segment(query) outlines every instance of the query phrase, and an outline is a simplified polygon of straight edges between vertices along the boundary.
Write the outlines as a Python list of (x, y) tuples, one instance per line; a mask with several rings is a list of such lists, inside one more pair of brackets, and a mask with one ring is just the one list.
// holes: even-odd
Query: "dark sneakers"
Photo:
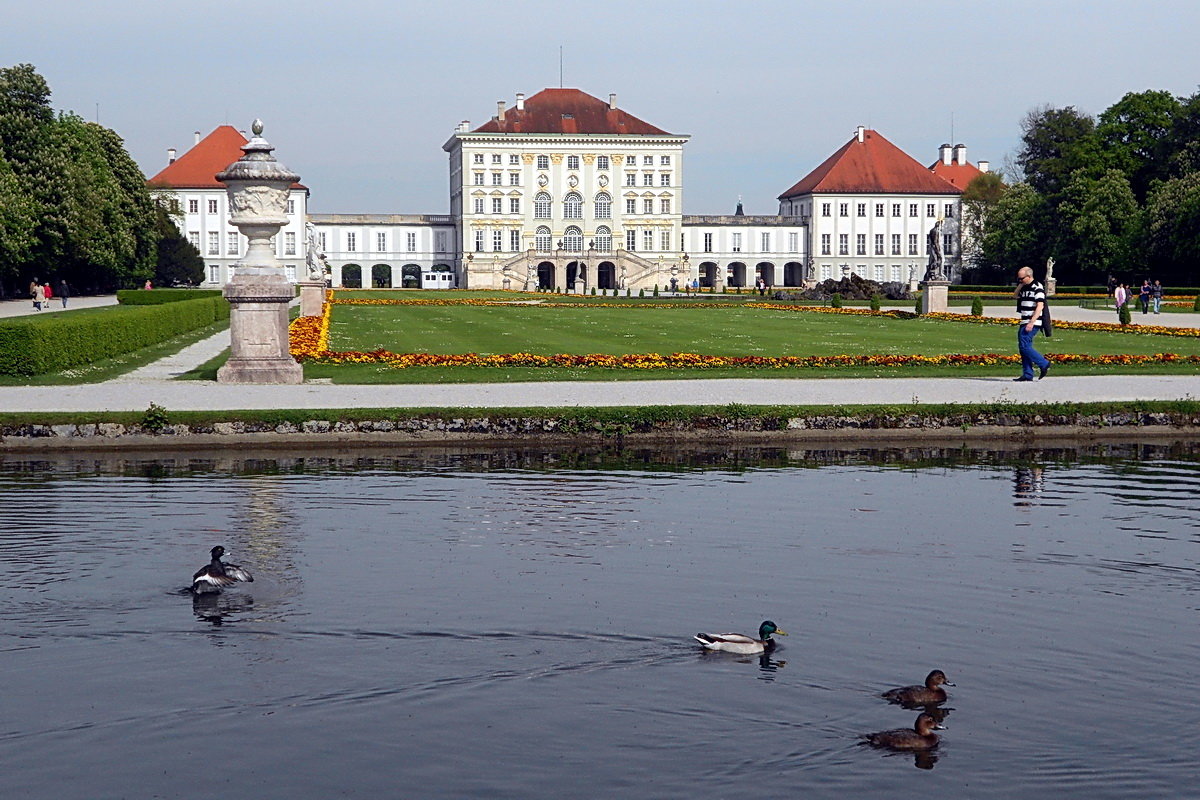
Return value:
[(1022, 376), (1012, 380), (1015, 382), (1028, 382), (1033, 381), (1033, 377)]
[(1044, 379), (1047, 375), (1050, 369), (1051, 364), (1050, 366), (1049, 362), (1046, 366), (1039, 368), (1039, 380)]

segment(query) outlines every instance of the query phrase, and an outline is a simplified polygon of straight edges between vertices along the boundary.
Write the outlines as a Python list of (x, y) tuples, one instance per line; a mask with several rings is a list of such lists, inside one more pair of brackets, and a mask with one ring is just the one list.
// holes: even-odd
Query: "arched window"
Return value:
[(577, 193), (571, 191), (564, 199), (564, 219), (582, 219), (582, 197)]
[(583, 250), (583, 237), (581, 229), (572, 225), (565, 230), (563, 240), (563, 248), (568, 251), (579, 252)]
[(534, 203), (534, 216), (538, 219), (551, 219), (552, 198), (548, 193), (540, 192), (535, 196)]
[(549, 227), (541, 226), (535, 230), (535, 249), (542, 252), (548, 252), (552, 249), (551, 232)]
[(595, 246), (596, 250), (604, 252), (611, 252), (612, 248), (612, 236), (610, 228), (606, 226), (601, 226), (596, 229), (595, 236)]
[(594, 200), (595, 210), (595, 218), (600, 219), (611, 219), (612, 215), (612, 201), (610, 196), (603, 192), (596, 195)]

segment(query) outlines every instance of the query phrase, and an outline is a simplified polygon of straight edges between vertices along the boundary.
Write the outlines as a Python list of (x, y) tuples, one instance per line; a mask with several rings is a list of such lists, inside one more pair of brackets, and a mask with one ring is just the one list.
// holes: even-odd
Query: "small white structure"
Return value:
[(456, 287), (455, 274), (449, 271), (423, 271), (421, 274), (421, 289), (452, 289)]

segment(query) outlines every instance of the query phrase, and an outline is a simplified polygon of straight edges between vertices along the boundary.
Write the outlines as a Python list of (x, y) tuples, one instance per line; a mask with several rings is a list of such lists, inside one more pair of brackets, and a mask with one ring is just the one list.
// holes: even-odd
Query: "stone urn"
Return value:
[(295, 384), (303, 382), (303, 370), (289, 353), (288, 308), (295, 295), (295, 287), (287, 280), (282, 266), (275, 257), (273, 239), (287, 222), (287, 202), (291, 187), (300, 179), (272, 156), (273, 146), (262, 138), (263, 122), (255, 119), (252, 129), (254, 136), (242, 149), (245, 155), (216, 176), (227, 188), (232, 223), (248, 238), (246, 254), (234, 265), (233, 276), (222, 292), (230, 303), (231, 357), (217, 375), (220, 383)]

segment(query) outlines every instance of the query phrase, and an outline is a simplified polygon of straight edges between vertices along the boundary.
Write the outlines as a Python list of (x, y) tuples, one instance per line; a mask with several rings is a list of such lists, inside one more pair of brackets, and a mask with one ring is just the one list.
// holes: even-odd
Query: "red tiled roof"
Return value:
[[(177, 159), (151, 178), (147, 183), (177, 189), (208, 188), (224, 190), (225, 185), (216, 180), (216, 175), (243, 156), (242, 147), (248, 141), (240, 132), (230, 125), (221, 125)], [(303, 184), (295, 183), (292, 188), (304, 189)]]
[(502, 119), (494, 119), (475, 129), (476, 133), (622, 134), (643, 135), (672, 135), (665, 131), (637, 118), (620, 108), (610, 109), (609, 104), (580, 90), (579, 89), (545, 89), (524, 100), (524, 109), (508, 108)]
[(962, 190), (939, 177), (875, 131), (865, 129), (862, 142), (855, 136), (819, 166), (781, 195), (779, 199), (812, 193), (886, 193), (909, 194), (959, 194)]
[(949, 182), (961, 190), (965, 190), (973, 179), (984, 172), (968, 162), (961, 163), (954, 161), (948, 165), (944, 163), (939, 159), (928, 167), (936, 175)]

